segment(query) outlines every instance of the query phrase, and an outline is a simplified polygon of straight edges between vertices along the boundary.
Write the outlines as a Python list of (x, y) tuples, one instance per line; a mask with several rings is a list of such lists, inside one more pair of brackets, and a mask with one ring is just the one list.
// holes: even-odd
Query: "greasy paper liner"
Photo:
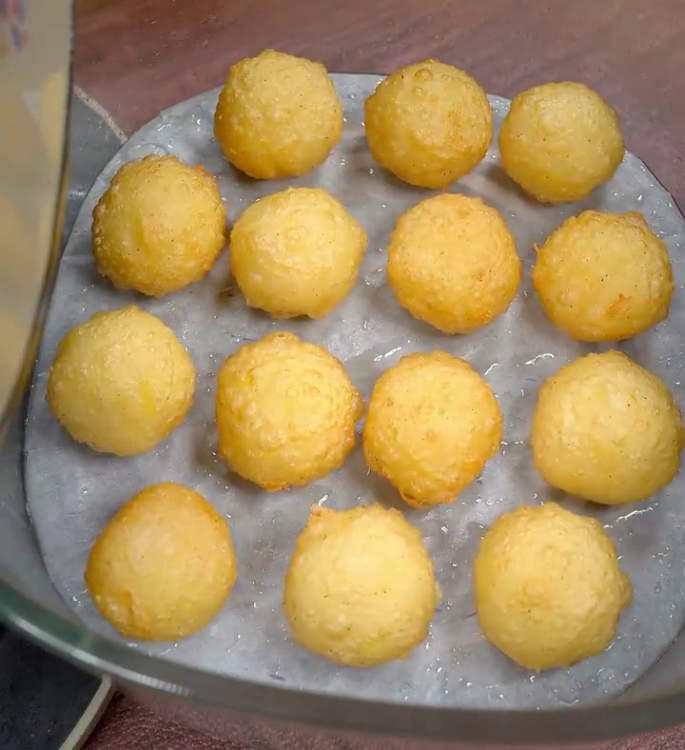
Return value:
[[(685, 330), (683, 237), (685, 221), (667, 193), (640, 160), (628, 154), (612, 181), (581, 203), (559, 207), (540, 206), (525, 198), (500, 170), (496, 139), (479, 168), (453, 186), (454, 191), (479, 195), (502, 213), (516, 239), (525, 268), (522, 286), (507, 314), (471, 336), (445, 336), (415, 320), (399, 307), (385, 281), (385, 248), (397, 215), (431, 193), (398, 183), (374, 163), (365, 144), (362, 103), (380, 79), (374, 76), (338, 75), (333, 77), (345, 107), (344, 138), (322, 167), (297, 181), (253, 182), (229, 167), (211, 133), (217, 90), (172, 107), (136, 133), (106, 167), (86, 197), (63, 258), (40, 353), (26, 432), (26, 483), (29, 507), (47, 568), (58, 590), (90, 628), (119, 639), (97, 613), (84, 586), (83, 573), (89, 549), (100, 530), (125, 500), (148, 484), (168, 480), (186, 483), (205, 495), (231, 524), (239, 567), (238, 583), (223, 610), (205, 630), (178, 643), (130, 645), (154, 655), (233, 676), (356, 697), (469, 707), (515, 708), (593, 703), (622, 692), (662, 655), (685, 621), (685, 514), (683, 477), (649, 502), (602, 510), (569, 500), (569, 507), (598, 517), (617, 544), (622, 566), (634, 582), (635, 600), (621, 619), (619, 637), (605, 653), (569, 669), (534, 675), (515, 666), (482, 638), (473, 609), (471, 562), (482, 534), (498, 515), (521, 504), (559, 498), (532, 470), (527, 440), (537, 390), (542, 381), (574, 357), (596, 348), (572, 342), (547, 323), (532, 289), (530, 273), (535, 243), (540, 244), (566, 217), (587, 208), (642, 211), (655, 232), (669, 244), (677, 287), (669, 319), (653, 330), (619, 347), (668, 382), (682, 407), (685, 398), (683, 344)], [(506, 418), (502, 451), (454, 504), (406, 515), (424, 534), (444, 597), (428, 638), (408, 659), (369, 670), (342, 669), (301, 649), (288, 639), (281, 607), (283, 578), (290, 553), (314, 503), (338, 509), (378, 499), (397, 504), (396, 492), (366, 469), (358, 447), (343, 469), (301, 490), (268, 494), (230, 475), (215, 454), (214, 378), (226, 355), (274, 330), (287, 330), (324, 345), (343, 362), (366, 397), (379, 374), (409, 352), (439, 348), (466, 359), (491, 383)], [(116, 291), (96, 273), (90, 246), (91, 211), (121, 163), (152, 153), (172, 153), (188, 163), (201, 163), (218, 177), (231, 222), (255, 199), (291, 184), (322, 187), (336, 195), (363, 224), (370, 242), (356, 288), (338, 309), (322, 320), (278, 322), (246, 307), (240, 295), (229, 290), (227, 254), (223, 254), (206, 280), (158, 301)], [(61, 337), (97, 312), (133, 303), (155, 314), (173, 328), (194, 359), (198, 372), (196, 401), (186, 421), (160, 447), (141, 457), (122, 459), (96, 453), (73, 442), (49, 414), (45, 399), (46, 372)], [(509, 102), (491, 96), (497, 127)]]

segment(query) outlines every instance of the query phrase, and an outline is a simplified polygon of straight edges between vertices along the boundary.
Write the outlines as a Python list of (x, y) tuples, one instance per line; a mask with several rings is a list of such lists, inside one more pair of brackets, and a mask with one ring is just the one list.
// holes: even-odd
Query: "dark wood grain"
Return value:
[(77, 0), (75, 81), (108, 109), (123, 130), (132, 132), (164, 107), (223, 82), (229, 64), (268, 46), (322, 60), (330, 70), (384, 73), (431, 55), (470, 71), (490, 92), (508, 96), (536, 82), (565, 79), (582, 80), (602, 93), (622, 115), (628, 147), (646, 160), (680, 202), (685, 206), (685, 172), (683, 165), (685, 122), (685, 11), (682, 0), (660, 0), (650, 5), (642, 0), (552, 0), (472, 0), (289, 0), (113, 0)]

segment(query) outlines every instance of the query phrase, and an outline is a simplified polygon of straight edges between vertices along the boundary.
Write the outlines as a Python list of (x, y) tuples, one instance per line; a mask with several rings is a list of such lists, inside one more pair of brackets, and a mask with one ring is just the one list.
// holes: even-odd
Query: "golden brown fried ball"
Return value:
[(474, 581), (477, 615), (484, 635), (491, 643), (521, 667), (537, 671), (556, 668), (566, 668), (603, 652), (615, 638), (621, 612), (632, 602), (632, 588), (629, 578), (620, 570), (614, 545), (596, 519), (571, 513), (552, 502), (536, 507), (524, 506), (499, 517), (485, 535), (474, 561)]
[(685, 440), (681, 414), (667, 387), (654, 375), (619, 351), (586, 355), (563, 367), (541, 387), (532, 425), (531, 442), (534, 465), (549, 484), (577, 497), (607, 505), (635, 502), (650, 497), (669, 484), (679, 470), (680, 456)]
[(176, 291), (203, 278), (212, 267), (225, 244), (226, 211), (222, 202), (216, 179), (201, 166), (190, 167), (173, 156), (152, 155), (125, 164), (120, 168), (93, 211), (92, 242), (94, 255), (99, 273), (110, 279), (115, 288), (122, 290), (131, 289), (152, 297), (159, 297)]
[(498, 451), (502, 435), (502, 416), (496, 399), (488, 384), (467, 362), (439, 350), (428, 354), (418, 353), (403, 357), (397, 365), (387, 370), (375, 384), (369, 404), (363, 435), (363, 452), (369, 468), (389, 480), (397, 489), (406, 503), (414, 508), (424, 508), (450, 502), (479, 475), (485, 464)]
[(674, 287), (667, 246), (651, 232), (643, 216), (636, 212), (620, 214), (585, 211), (578, 216), (567, 219), (538, 250), (536, 265), (533, 270), (533, 282), (549, 320), (574, 339), (591, 342), (614, 341), (630, 338), (661, 322), (668, 316), (671, 297)]
[(255, 57), (243, 59), (232, 66), (218, 100), (214, 123), (214, 134), (228, 160), (234, 167), (255, 179), (276, 179), (303, 175), (323, 163), (332, 149), (341, 139), (343, 123), (343, 107), (325, 67), (320, 63), (272, 50), (265, 50)]
[(410, 652), (427, 637), (430, 623), (441, 596), (435, 580), (433, 565), (423, 544), (419, 530), (409, 524), (398, 511), (374, 505), (338, 512), (328, 509), (314, 508), (308, 524), (299, 538), (285, 579), (284, 608), (292, 636), (301, 646), (344, 666), (368, 667), (409, 656)]
[(442, 194), (422, 201), (400, 216), (391, 237), (388, 249), (388, 281), (400, 304), (415, 317), (448, 334), (466, 334), (488, 324), (506, 311), (516, 295), (521, 277), (521, 264), (512, 235), (500, 214), (478, 198), (455, 194)]
[(269, 491), (277, 491), (293, 486), (302, 486), (342, 466), (355, 444), (355, 424), (363, 414), (364, 406), (361, 396), (351, 383), (342, 363), (321, 346), (302, 341), (292, 333), (282, 332), (268, 335), (258, 342), (246, 345), (227, 358), (219, 373), (216, 397), (216, 411), (219, 453), (233, 472)]
[(371, 154), (383, 167), (405, 182), (420, 187), (442, 189), (473, 170), (484, 158), (493, 136), (492, 112), (486, 93), (470, 75), (452, 66), (430, 59), (402, 68), (383, 80), (365, 103), (365, 124), (368, 144)]
[(85, 573), (86, 583), (95, 604), (105, 619), (126, 637), (155, 641), (174, 640), (188, 636), (201, 629), (218, 613), (232, 590), (237, 574), (236, 561), (229, 528), (226, 522), (202, 496), (188, 487), (173, 483), (162, 483), (148, 487), (129, 500), (109, 522), (96, 541), (91, 551)]
[(61, 342), (50, 370), (47, 386), (47, 399), (50, 410), (75, 441), (86, 444), (96, 451), (128, 456), (147, 452), (164, 439), (181, 423), (192, 404), (195, 386), (195, 371), (192, 360), (171, 329), (156, 317), (134, 306), (130, 306), (119, 310), (97, 313), (88, 321), (73, 328)]
[(594, 91), (580, 83), (563, 82), (539, 85), (522, 92), (513, 99), (510, 110), (501, 127), (499, 140), (503, 169), (520, 187), (540, 202), (555, 203), (582, 200), (601, 184), (611, 179), (623, 158), (625, 149), (618, 116), (610, 106)]
[(360, 224), (350, 215), (339, 201), (324, 190), (316, 188), (290, 188), (284, 191), (264, 197), (247, 208), (236, 222), (231, 233), (230, 250), (231, 271), (249, 306), (261, 309), (280, 319), (304, 315), (313, 318), (323, 317), (340, 303), (354, 286), (366, 246), (366, 235)]

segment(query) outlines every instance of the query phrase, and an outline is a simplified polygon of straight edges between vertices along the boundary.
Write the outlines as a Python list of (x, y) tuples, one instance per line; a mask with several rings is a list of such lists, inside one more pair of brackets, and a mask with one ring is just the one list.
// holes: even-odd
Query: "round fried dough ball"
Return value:
[(663, 321), (668, 315), (674, 285), (667, 245), (651, 232), (641, 213), (612, 214), (586, 210), (578, 216), (567, 219), (538, 250), (536, 264), (532, 273), (534, 285), (549, 320), (574, 339), (590, 342), (616, 341), (632, 337)]
[(202, 496), (188, 487), (174, 483), (162, 483), (147, 487), (128, 501), (109, 522), (96, 541), (90, 553), (85, 573), (86, 583), (95, 604), (103, 617), (124, 636), (142, 640), (163, 641), (183, 638), (201, 629), (218, 613), (232, 590), (237, 574), (236, 561), (229, 528), (226, 522)]
[(403, 357), (397, 365), (387, 370), (376, 383), (372, 392), (362, 437), (364, 457), (370, 469), (389, 480), (397, 488), (406, 504), (416, 508), (424, 508), (450, 502), (479, 475), (485, 464), (498, 451), (502, 435), (502, 416), (496, 399), (488, 384), (467, 362), (439, 350), (428, 354), (418, 353)]
[(430, 59), (400, 69), (383, 80), (365, 103), (365, 127), (370, 152), (381, 165), (401, 180), (419, 187), (442, 189), (473, 170), (484, 158), (493, 136), (493, 115), (486, 93), (470, 75), (450, 65)]
[(50, 369), (47, 387), (47, 399), (50, 410), (75, 441), (86, 444), (96, 451), (128, 456), (145, 453), (167, 437), (182, 421), (192, 404), (195, 386), (195, 370), (192, 360), (171, 329), (156, 317), (134, 306), (130, 306), (119, 310), (97, 313), (88, 321), (73, 328), (62, 340)]
[(427, 637), (431, 620), (440, 599), (440, 592), (435, 580), (433, 565), (423, 544), (419, 530), (408, 523), (400, 512), (374, 505), (338, 512), (316, 506), (305, 529), (298, 539), (285, 579), (284, 610), (293, 639), (306, 649), (345, 666), (369, 667), (393, 660), (406, 658), (414, 648)]
[(92, 246), (99, 273), (110, 279), (116, 289), (133, 290), (152, 297), (160, 297), (179, 290), (203, 278), (212, 267), (224, 246), (226, 214), (215, 178), (201, 166), (190, 167), (171, 155), (163, 156), (152, 155), (125, 164), (120, 168), (93, 211)]
[(366, 246), (366, 235), (360, 224), (349, 214), (340, 202), (324, 190), (316, 188), (290, 188), (284, 191), (264, 197), (247, 208), (236, 222), (231, 233), (230, 250), (231, 271), (249, 306), (264, 310), (276, 318), (283, 319), (304, 315), (313, 318), (323, 317), (340, 303), (354, 286)]
[(681, 414), (670, 392), (660, 379), (619, 351), (586, 355), (563, 367), (541, 386), (532, 425), (531, 443), (534, 465), (548, 483), (572, 495), (601, 504), (612, 505), (638, 501), (650, 497), (670, 483), (679, 469), (680, 456), (685, 439)]
[(611, 179), (623, 158), (625, 150), (618, 115), (597, 93), (580, 83), (563, 82), (545, 84), (533, 87), (515, 97), (500, 129), (499, 144), (504, 170), (521, 188), (540, 202), (555, 203), (582, 200), (601, 184)]
[(537, 507), (524, 506), (500, 516), (485, 534), (474, 561), (474, 582), (477, 616), (484, 635), (491, 643), (521, 667), (537, 671), (556, 668), (566, 668), (603, 652), (615, 638), (621, 612), (632, 602), (632, 588), (629, 578), (620, 570), (614, 544), (596, 519), (572, 513), (551, 502)]
[(228, 161), (236, 168), (254, 179), (276, 179), (303, 175), (323, 163), (332, 149), (341, 139), (343, 123), (343, 107), (325, 67), (320, 63), (272, 50), (265, 50), (255, 57), (244, 59), (232, 65), (218, 100), (214, 123), (214, 133)]
[(233, 472), (269, 491), (277, 491), (293, 486), (302, 486), (342, 466), (355, 444), (355, 424), (363, 414), (364, 406), (361, 396), (351, 383), (342, 363), (321, 346), (302, 341), (291, 332), (271, 333), (258, 342), (245, 345), (226, 359), (219, 373), (216, 397), (216, 412), (219, 453)]
[(466, 334), (488, 324), (506, 311), (516, 295), (521, 277), (521, 264), (512, 235), (500, 214), (478, 198), (455, 194), (441, 194), (422, 201), (399, 217), (389, 243), (387, 273), (388, 281), (400, 304), (415, 317), (448, 334)]

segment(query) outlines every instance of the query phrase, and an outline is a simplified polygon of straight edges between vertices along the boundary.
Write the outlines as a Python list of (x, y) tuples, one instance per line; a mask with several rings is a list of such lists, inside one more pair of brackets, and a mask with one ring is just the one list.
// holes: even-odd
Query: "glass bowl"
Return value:
[[(88, 189), (124, 140), (166, 108), (221, 85), (231, 62), (271, 46), (325, 61), (329, 71), (384, 74), (414, 60), (434, 56), (469, 70), (494, 94), (509, 96), (533, 83), (548, 80), (583, 80), (607, 95), (622, 116), (628, 147), (647, 162), (668, 188), (677, 186), (676, 139), (669, 132), (685, 119), (685, 114), (670, 105), (671, 88), (655, 84), (676, 73), (675, 63), (665, 54), (657, 65), (650, 43), (667, 45), (672, 24), (665, 8), (645, 9), (632, 2), (627, 12), (587, 2), (542, 10), (533, 2), (518, 3), (516, 11), (494, 0), (461, 10), (430, 0), (417, 10), (414, 3), (296, 2), (288, 12), (274, 0), (255, 7), (202, 0), (191, 3), (79, 0), (74, 25), (68, 0), (26, 0), (0, 12), (4, 44), (0, 49), (0, 84), (13, 114), (3, 119), (5, 149), (0, 154), (0, 196), (21, 220), (7, 229), (0, 243), (0, 282), (5, 311), (19, 322), (5, 335), (5, 380), (0, 383), (0, 398), (4, 399), (4, 445), (0, 465), (0, 616), (31, 639), (91, 672), (111, 674), (122, 688), (156, 710), (206, 731), (268, 746), (299, 746), (313, 738), (324, 744), (375, 747), (431, 744), (457, 748), (592, 742), (679, 723), (684, 703), (685, 639), (679, 637), (659, 661), (621, 695), (598, 705), (537, 710), (474, 709), (366, 699), (250, 681), (249, 676), (232, 678), (146, 654), (84, 625), (59, 595), (47, 573), (26, 505), (24, 437), (29, 385), (60, 255)], [(499, 50), (496, 64), (485, 50)], [(73, 32), (74, 51), (68, 63)]]

